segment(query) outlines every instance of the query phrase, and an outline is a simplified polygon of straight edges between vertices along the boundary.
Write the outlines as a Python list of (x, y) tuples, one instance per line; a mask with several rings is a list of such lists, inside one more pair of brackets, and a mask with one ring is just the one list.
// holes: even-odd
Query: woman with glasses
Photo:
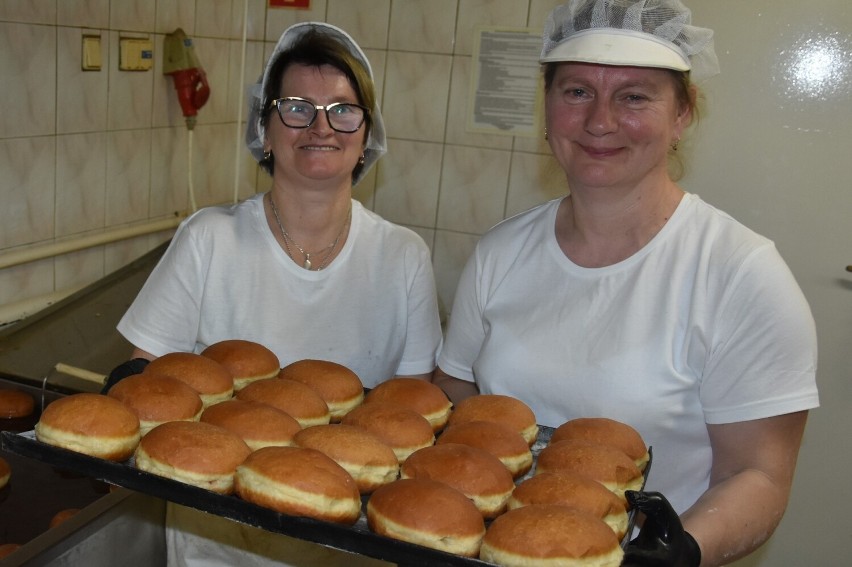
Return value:
[[(246, 142), (262, 168), (272, 176), (271, 189), (235, 205), (202, 209), (182, 223), (167, 251), (117, 328), (135, 346), (134, 357), (145, 361), (174, 351), (197, 352), (218, 341), (235, 338), (258, 342), (276, 352), (282, 367), (301, 359), (326, 359), (349, 367), (368, 388), (395, 376), (430, 379), (442, 339), (430, 253), (423, 240), (412, 231), (384, 220), (352, 198), (352, 188), (386, 150), (384, 128), (375, 93), (371, 67), (362, 50), (344, 31), (324, 23), (302, 23), (287, 29), (280, 39), (253, 94)], [(238, 524), (170, 503), (168, 511), (169, 565), (264, 565), (273, 557), (276, 565), (341, 565), (381, 563)]]

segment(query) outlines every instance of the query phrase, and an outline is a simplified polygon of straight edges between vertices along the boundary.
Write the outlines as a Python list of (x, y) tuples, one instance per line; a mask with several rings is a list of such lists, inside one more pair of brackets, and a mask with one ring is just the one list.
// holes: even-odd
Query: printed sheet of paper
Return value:
[(466, 129), (471, 132), (526, 136), (538, 136), (540, 131), (541, 75), (538, 59), (541, 49), (541, 31), (523, 28), (478, 28), (472, 63), (472, 80)]

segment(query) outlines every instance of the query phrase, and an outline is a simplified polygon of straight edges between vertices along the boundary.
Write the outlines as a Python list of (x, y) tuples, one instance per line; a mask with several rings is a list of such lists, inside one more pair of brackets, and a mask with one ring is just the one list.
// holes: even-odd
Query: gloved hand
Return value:
[(110, 388), (123, 379), (129, 376), (141, 373), (150, 361), (143, 358), (136, 358), (131, 360), (124, 362), (113, 369), (110, 373), (101, 391), (102, 394), (106, 394)]
[(648, 492), (626, 491), (625, 495), (631, 507), (644, 514), (645, 519), (639, 534), (626, 547), (622, 565), (632, 567), (699, 567), (701, 560), (701, 552), (694, 538), (684, 530), (679, 518), (665, 497), (657, 492)]

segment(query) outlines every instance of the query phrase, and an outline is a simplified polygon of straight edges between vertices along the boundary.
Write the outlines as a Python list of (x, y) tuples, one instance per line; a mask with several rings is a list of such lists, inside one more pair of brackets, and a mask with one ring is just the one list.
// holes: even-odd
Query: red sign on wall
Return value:
[(310, 0), (269, 0), (269, 7), (277, 8), (278, 7), (308, 9), (310, 8)]

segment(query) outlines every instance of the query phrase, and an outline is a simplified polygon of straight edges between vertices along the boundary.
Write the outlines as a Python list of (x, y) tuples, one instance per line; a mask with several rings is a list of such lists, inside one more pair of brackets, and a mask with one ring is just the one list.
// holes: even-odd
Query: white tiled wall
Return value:
[[(189, 138), (170, 78), (162, 75), (163, 36), (180, 26), (191, 37), (212, 89), (210, 100), (199, 113), (192, 141), (192, 182), (198, 207), (234, 200), (235, 168), (239, 156), (239, 199), (267, 188), (269, 182), (242, 147), (242, 132), (236, 124), (238, 112), (245, 119), (245, 88), (259, 76), (266, 58), (285, 27), (302, 20), (324, 20), (344, 28), (362, 45), (373, 65), (389, 138), (389, 152), (355, 191), (355, 196), (386, 218), (417, 230), (432, 248), (442, 308), (450, 307), (458, 273), (479, 234), (506, 216), (563, 191), (543, 141), (472, 133), (464, 131), (475, 25), (539, 27), (555, 0), (312, 0), (309, 10), (267, 8), (265, 0), (4, 0), (0, 5), (0, 172), (0, 253), (172, 216), (189, 210)], [(0, 270), (0, 305), (94, 281), (170, 237), (168, 232)], [(146, 72), (118, 71), (119, 37), (145, 37), (154, 40), (154, 69)], [(100, 72), (81, 71), (82, 35), (101, 36), (103, 67)], [(245, 67), (242, 63), (243, 14), (247, 12)], [(553, 177), (544, 190), (529, 180)]]

